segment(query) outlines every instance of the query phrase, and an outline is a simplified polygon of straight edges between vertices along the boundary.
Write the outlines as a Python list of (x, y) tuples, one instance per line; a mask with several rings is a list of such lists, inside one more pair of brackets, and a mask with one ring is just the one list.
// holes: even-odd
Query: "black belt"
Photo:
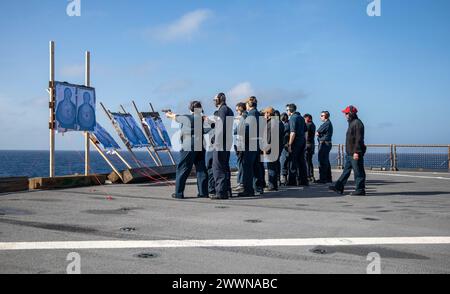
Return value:
[(320, 144), (326, 143), (324, 144), (332, 144), (332, 142), (330, 141), (320, 141)]

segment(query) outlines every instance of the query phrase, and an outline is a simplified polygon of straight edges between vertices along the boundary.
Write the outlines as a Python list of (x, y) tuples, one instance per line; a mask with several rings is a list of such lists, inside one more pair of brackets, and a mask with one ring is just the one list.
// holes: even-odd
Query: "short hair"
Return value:
[(288, 117), (287, 112), (286, 114), (285, 112), (281, 114), (280, 119), (281, 121), (285, 122), (289, 121), (289, 115)]
[(323, 111), (320, 113), (324, 114), (326, 119), (329, 119), (330, 117), (331, 116), (329, 111)]
[(268, 113), (272, 116), (274, 116), (275, 110), (273, 107), (269, 107), (265, 108), (262, 112), (264, 113)]
[(254, 96), (252, 96), (248, 98), (246, 102), (249, 106), (253, 108), (253, 107), (257, 107), (258, 103), (257, 98)]
[(246, 104), (242, 102), (240, 102), (236, 104), (236, 108), (241, 109), (245, 111), (246, 109)]
[(281, 116), (280, 112), (277, 110), (274, 111), (274, 116), (279, 117)]
[(305, 113), (304, 118), (309, 118), (307, 119), (313, 120), (313, 118), (311, 114), (306, 114)]
[(220, 93), (216, 95), (216, 99), (219, 100), (220, 103), (225, 103), (226, 101), (226, 95), (224, 93)]
[(297, 106), (294, 104), (287, 104), (286, 107), (291, 113), (295, 113), (297, 110)]
[(189, 110), (192, 112), (193, 112), (197, 109), (203, 109), (202, 106), (201, 102), (199, 101), (192, 101), (189, 106)]

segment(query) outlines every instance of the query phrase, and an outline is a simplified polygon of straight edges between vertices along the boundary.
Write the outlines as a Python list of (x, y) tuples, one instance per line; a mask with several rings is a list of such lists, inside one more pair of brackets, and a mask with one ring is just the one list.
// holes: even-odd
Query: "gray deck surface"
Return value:
[[(52, 191), (4, 194), (0, 195), (0, 242), (88, 241), (111, 240), (190, 240), (318, 238), (450, 236), (450, 174), (414, 173), (400, 173), (396, 176), (373, 172), (368, 174), (368, 197), (340, 196), (328, 191), (325, 185), (313, 185), (308, 188), (289, 188), (276, 193), (267, 193), (262, 197), (216, 201), (192, 198), (181, 201), (172, 199), (173, 182), (162, 184), (119, 185)], [(450, 273), (450, 244), (434, 245), (395, 245), (343, 246), (325, 247), (326, 254), (311, 253), (312, 246), (272, 247), (170, 248), (54, 250), (0, 250), (0, 273), (66, 273), (66, 257), (69, 252), (80, 253), (82, 273), (171, 273), (176, 274), (237, 273), (365, 273), (368, 265), (367, 256), (371, 251), (381, 255), (382, 273)], [(196, 194), (196, 182), (190, 179), (186, 195), (193, 198)], [(152, 253), (156, 257), (148, 259), (136, 258), (138, 253)], [(128, 232), (120, 231), (125, 227), (135, 227), (136, 231)]]

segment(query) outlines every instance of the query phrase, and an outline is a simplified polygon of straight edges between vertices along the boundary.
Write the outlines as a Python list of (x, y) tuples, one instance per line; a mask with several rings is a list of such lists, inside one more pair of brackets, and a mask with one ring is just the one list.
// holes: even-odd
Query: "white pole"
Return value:
[[(90, 170), (90, 139), (89, 132), (85, 132), (85, 176), (89, 176)], [(86, 50), (85, 57), (85, 86), (90, 87), (90, 52)]]
[(49, 174), (50, 178), (55, 176), (55, 160), (54, 156), (55, 150), (55, 132), (54, 128), (55, 118), (55, 108), (54, 89), (53, 85), (55, 80), (55, 45), (54, 41), (50, 41), (49, 45), (50, 61), (49, 67), (50, 71), (49, 82), (50, 80), (49, 99), (49, 112), (50, 145), (50, 151)]

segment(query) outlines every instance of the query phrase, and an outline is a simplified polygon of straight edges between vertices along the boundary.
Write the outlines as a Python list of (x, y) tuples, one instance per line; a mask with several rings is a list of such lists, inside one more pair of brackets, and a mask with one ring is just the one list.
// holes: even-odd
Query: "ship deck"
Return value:
[(63, 190), (0, 194), (0, 273), (66, 273), (68, 253), (75, 252), (81, 256), (81, 273), (213, 274), (230, 273), (264, 274), (331, 273), (367, 273), (369, 253), (379, 253), (382, 273), (450, 273), (450, 174), (403, 172), (368, 172), (368, 197), (341, 196), (326, 190), (328, 186), (316, 185), (306, 188), (290, 188), (253, 198), (235, 198), (220, 201), (196, 198), (196, 180), (190, 179), (186, 193), (189, 198), (180, 201), (171, 198), (174, 182), (167, 182), (155, 184), (113, 185)]

